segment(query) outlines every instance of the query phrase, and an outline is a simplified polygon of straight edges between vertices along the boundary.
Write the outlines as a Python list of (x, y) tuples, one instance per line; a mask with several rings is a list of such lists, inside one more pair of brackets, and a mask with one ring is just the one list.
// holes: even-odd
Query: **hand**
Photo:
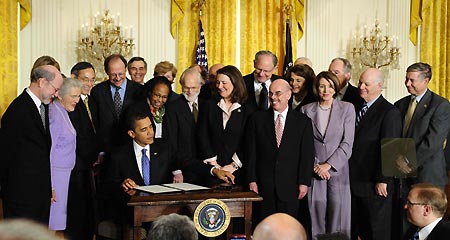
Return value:
[(178, 173), (180, 174), (175, 174), (173, 177), (173, 183), (183, 183), (184, 180), (183, 175), (182, 173)]
[(298, 199), (301, 199), (307, 194), (308, 190), (308, 186), (304, 185), (299, 185), (299, 192)]
[(56, 196), (55, 190), (52, 190), (51, 203), (53, 203), (57, 201)]
[(138, 191), (134, 189), (130, 189), (132, 190), (125, 191), (128, 195), (132, 196), (136, 194), (137, 192)]
[(222, 170), (217, 168), (214, 168), (212, 171), (215, 176), (225, 182), (231, 184), (235, 184), (234, 180), (235, 178), (235, 176), (231, 173), (227, 171)]
[(250, 182), (249, 185), (249, 189), (254, 192), (258, 194), (259, 194), (258, 187), (256, 182)]
[(235, 173), (233, 172), (237, 170), (233, 167), (233, 165), (231, 164), (229, 164), (224, 166), (220, 169), (226, 171), (227, 171), (231, 173)]
[(96, 161), (93, 163), (92, 167), (95, 167), (101, 165), (104, 161), (104, 155), (99, 154)]
[(384, 197), (387, 197), (388, 194), (387, 189), (387, 184), (385, 183), (377, 183), (375, 186), (375, 190), (377, 195)]
[(133, 189), (138, 186), (132, 179), (128, 178), (124, 180), (121, 185), (121, 188), (126, 192)]
[(399, 155), (396, 160), (396, 163), (398, 170), (405, 174), (409, 174), (412, 170), (409, 166), (404, 156), (403, 155)]
[(331, 178), (331, 174), (329, 172), (330, 168), (331, 170), (331, 165), (327, 163), (322, 163), (324, 164), (316, 164), (314, 168), (314, 172), (321, 178), (324, 180), (329, 180)]

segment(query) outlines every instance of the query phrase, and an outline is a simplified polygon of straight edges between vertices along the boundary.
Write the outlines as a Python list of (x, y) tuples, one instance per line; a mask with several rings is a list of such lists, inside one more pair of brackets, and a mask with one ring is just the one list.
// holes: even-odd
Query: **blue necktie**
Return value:
[(364, 116), (368, 109), (368, 107), (365, 103), (363, 107), (360, 111), (359, 111), (357, 116), (356, 119), (356, 126), (358, 126), (358, 125), (362, 119), (363, 115)]
[(146, 152), (147, 151), (146, 149), (142, 149), (142, 174), (145, 186), (146, 185), (150, 185), (150, 159), (147, 157)]
[(410, 239), (413, 240), (419, 240), (419, 231), (416, 231), (412, 238)]

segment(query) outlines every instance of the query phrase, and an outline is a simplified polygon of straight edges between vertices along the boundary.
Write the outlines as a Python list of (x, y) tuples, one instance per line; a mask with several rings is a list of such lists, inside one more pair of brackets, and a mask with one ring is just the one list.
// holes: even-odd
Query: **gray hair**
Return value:
[(78, 80), (73, 78), (65, 78), (61, 87), (58, 91), (59, 96), (61, 96), (61, 97), (66, 95), (69, 94), (70, 90), (73, 88), (77, 88), (81, 89), (82, 87), (82, 85), (81, 81)]
[(190, 69), (186, 69), (182, 74), (180, 80), (180, 84), (183, 85), (184, 85), (184, 79), (187, 74), (191, 74), (195, 75), (196, 79), (197, 79), (199, 84), (201, 85), (203, 80), (203, 79), (200, 73), (196, 70), (192, 68), (188, 68)]
[(31, 82), (35, 82), (39, 79), (41, 78), (45, 78), (47, 81), (51, 81), (55, 78), (55, 74), (52, 72), (48, 70), (47, 65), (43, 65), (33, 69), (31, 73)]
[(267, 50), (260, 50), (262, 51), (258, 51), (255, 55), (255, 59), (254, 61), (256, 62), (260, 56), (265, 55), (267, 55), (271, 57), (273, 62), (273, 66), (276, 67), (278, 63), (278, 60), (276, 56), (271, 52)]
[(0, 223), (0, 239), (5, 240), (58, 240), (54, 233), (50, 232), (46, 227), (38, 223), (29, 220), (21, 219), (16, 219), (12, 220), (5, 220)]
[(341, 57), (337, 57), (339, 58), (335, 58), (330, 62), (335, 62), (333, 61), (339, 60), (343, 62), (344, 66), (344, 72), (347, 73), (351, 72), (352, 68), (352, 66), (349, 60), (346, 59)]
[(406, 72), (420, 72), (420, 76), (423, 78), (428, 78), (430, 81), (432, 77), (432, 72), (430, 64), (419, 62), (413, 64), (408, 67)]
[(172, 213), (172, 214), (160, 216), (158, 219), (153, 222), (152, 227), (147, 237), (147, 240), (198, 240), (198, 234), (196, 230), (193, 221), (189, 217)]

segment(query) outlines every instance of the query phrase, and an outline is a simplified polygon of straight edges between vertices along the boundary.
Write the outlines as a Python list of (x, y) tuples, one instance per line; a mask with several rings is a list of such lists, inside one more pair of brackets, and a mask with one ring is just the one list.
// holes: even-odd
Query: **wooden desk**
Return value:
[[(228, 207), (230, 209), (231, 217), (244, 217), (245, 221), (245, 233), (248, 239), (250, 239), (251, 233), (252, 201), (259, 201), (263, 200), (260, 196), (253, 192), (209, 190), (209, 191), (177, 193), (177, 194), (145, 195), (141, 193), (140, 195), (132, 196), (127, 205), (133, 208), (133, 240), (139, 240), (139, 230), (143, 222), (147, 222), (154, 221), (158, 216), (174, 213), (180, 213), (183, 211), (190, 211), (191, 215), (199, 204), (203, 201), (210, 198), (215, 198), (224, 202)], [(231, 233), (231, 223), (230, 226), (227, 230), (227, 233)]]

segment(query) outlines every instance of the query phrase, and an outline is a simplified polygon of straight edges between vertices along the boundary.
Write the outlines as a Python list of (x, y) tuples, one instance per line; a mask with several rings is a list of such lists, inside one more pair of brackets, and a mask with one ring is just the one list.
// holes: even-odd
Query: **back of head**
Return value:
[(29, 220), (19, 219), (13, 220), (5, 220), (0, 223), (0, 239), (5, 240), (56, 240), (59, 239), (44, 226)]
[(289, 215), (284, 213), (276, 213), (269, 216), (259, 223), (255, 229), (253, 236), (253, 240), (307, 240), (305, 229), (296, 219)]
[(194, 240), (198, 239), (198, 234), (196, 230), (193, 221), (189, 217), (173, 213), (173, 214), (166, 215), (160, 216), (157, 220), (153, 222), (152, 227), (148, 233), (147, 240)]

